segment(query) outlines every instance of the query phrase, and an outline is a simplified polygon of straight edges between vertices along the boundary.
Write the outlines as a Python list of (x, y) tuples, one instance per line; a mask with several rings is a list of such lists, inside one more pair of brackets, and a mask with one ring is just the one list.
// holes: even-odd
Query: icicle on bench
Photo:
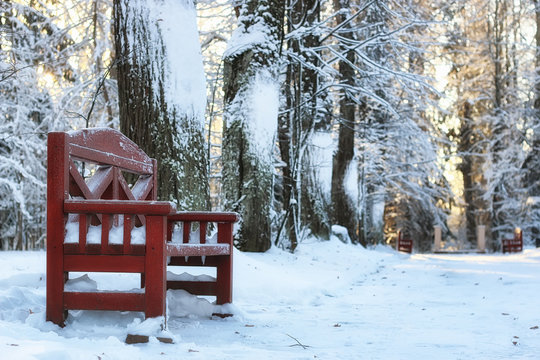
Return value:
[(413, 244), (413, 240), (411, 239), (404, 239), (401, 231), (398, 231), (397, 246), (396, 246), (398, 251), (401, 252), (412, 253)]
[[(216, 296), (216, 304), (232, 303), (232, 226), (238, 219), (237, 213), (179, 212), (168, 202), (157, 201), (157, 162), (149, 157), (133, 142), (116, 130), (104, 128), (100, 129), (85, 129), (68, 133), (58, 132), (50, 133), (48, 137), (47, 220), (47, 284), (46, 319), (63, 326), (69, 310), (111, 310), (144, 312), (147, 318), (166, 315), (166, 289), (184, 289), (196, 295)], [(69, 278), (69, 272), (141, 273), (141, 289), (134, 291), (70, 291), (64, 287)], [(170, 265), (209, 266), (217, 268), (216, 280), (190, 281), (167, 278), (167, 261)], [(124, 176), (125, 172), (131, 175), (127, 178), (136, 180), (131, 186)], [(174, 238), (179, 228), (181, 236)]]
[(503, 253), (507, 253), (522, 252), (523, 250), (522, 230), (520, 229), (515, 229), (514, 234), (514, 238), (508, 239), (503, 239), (502, 242), (502, 249)]

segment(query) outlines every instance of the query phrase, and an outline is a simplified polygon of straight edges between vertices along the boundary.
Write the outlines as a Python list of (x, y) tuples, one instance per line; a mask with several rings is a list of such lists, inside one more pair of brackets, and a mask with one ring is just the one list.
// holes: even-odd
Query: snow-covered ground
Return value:
[[(139, 313), (99, 312), (80, 311), (71, 313), (66, 327), (62, 329), (44, 321), (45, 299), (45, 252), (0, 252), (0, 359), (324, 359), (540, 359), (540, 249), (527, 249), (519, 255), (404, 255), (383, 247), (372, 250), (336, 242), (304, 242), (294, 255), (274, 249), (265, 254), (235, 253), (234, 318), (208, 318), (213, 308), (206, 300), (195, 299), (180, 292), (169, 294), (170, 316), (168, 320), (168, 335), (174, 338), (175, 344), (163, 344), (151, 337), (148, 344), (128, 345), (123, 342), (127, 333), (142, 332), (155, 327), (155, 322), (143, 320)], [(138, 284), (138, 277), (89, 275), (97, 280), (98, 287), (112, 284), (127, 287)], [(95, 287), (93, 282), (81, 278), (80, 283)]]

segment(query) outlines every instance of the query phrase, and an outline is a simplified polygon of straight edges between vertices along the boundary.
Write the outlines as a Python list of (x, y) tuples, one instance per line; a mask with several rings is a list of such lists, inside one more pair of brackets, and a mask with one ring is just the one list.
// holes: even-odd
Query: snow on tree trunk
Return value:
[(207, 158), (204, 133), (205, 81), (194, 7), (192, 0), (115, 0), (114, 14), (121, 131), (139, 145), (151, 156), (157, 159), (159, 168), (159, 198), (174, 201), (181, 210), (209, 210), (209, 195), (207, 169)]
[(271, 215), (273, 166), (273, 153), (279, 103), (278, 62), (279, 50), (280, 19), (283, 9), (283, 2), (276, 0), (250, 0), (244, 2), (239, 10), (239, 25), (230, 39), (224, 58), (224, 90), (225, 96), (223, 160), (223, 188), (225, 195), (227, 208), (238, 212), (243, 216), (237, 232), (235, 245), (241, 250), (263, 252), (271, 247)]
[(302, 190), (303, 223), (309, 227), (313, 235), (326, 239), (330, 239), (331, 227), (331, 222), (328, 210), (331, 206), (332, 162), (333, 154), (335, 150), (335, 145), (330, 131), (320, 130), (313, 134), (310, 138), (306, 149), (305, 160), (303, 165)]

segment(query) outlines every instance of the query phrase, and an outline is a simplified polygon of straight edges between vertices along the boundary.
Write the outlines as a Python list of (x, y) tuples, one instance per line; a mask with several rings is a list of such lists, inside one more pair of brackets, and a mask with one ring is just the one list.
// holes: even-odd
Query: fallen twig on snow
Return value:
[(296, 346), (300, 346), (304, 349), (306, 349), (312, 346), (302, 344), (299, 340), (292, 336), (288, 334), (285, 334), (297, 342), (297, 344), (290, 345), (290, 347)]

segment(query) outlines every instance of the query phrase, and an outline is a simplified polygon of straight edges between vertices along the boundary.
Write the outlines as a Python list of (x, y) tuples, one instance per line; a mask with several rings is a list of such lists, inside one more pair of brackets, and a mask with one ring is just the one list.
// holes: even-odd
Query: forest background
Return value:
[(431, 251), (434, 225), (442, 226), (447, 246), (476, 247), (476, 226), (486, 225), (488, 249), (495, 251), (516, 227), (523, 229), (525, 244), (540, 243), (540, 5), (537, 0), (441, 1), (406, 0), (199, 0), (195, 5), (189, 0), (107, 0), (77, 1), (29, 0), (0, 2), (0, 246), (1, 250), (45, 248), (46, 148), (47, 132), (98, 126), (119, 128), (160, 163), (160, 198), (175, 201), (180, 209), (199, 210), (219, 209), (237, 211), (244, 217), (236, 233), (236, 247), (248, 251), (265, 251), (273, 245), (293, 251), (308, 235), (327, 239), (333, 232), (344, 241), (363, 244), (394, 243), (398, 229), (415, 239), (416, 251)]

